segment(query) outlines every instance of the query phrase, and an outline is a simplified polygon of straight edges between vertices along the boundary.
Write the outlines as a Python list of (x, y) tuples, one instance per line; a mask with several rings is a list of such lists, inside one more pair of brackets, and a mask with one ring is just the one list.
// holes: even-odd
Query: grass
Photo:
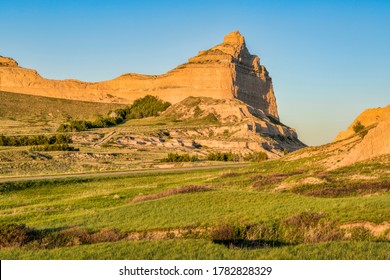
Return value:
[(122, 104), (89, 102), (46, 97), (0, 91), (0, 98), (2, 101), (0, 104), (0, 118), (6, 118), (27, 119), (35, 116), (44, 119), (54, 119), (60, 121), (68, 117), (84, 119), (87, 119), (93, 116), (98, 112), (107, 112), (124, 106)]
[(0, 133), (6, 132), (7, 135), (16, 134), (41, 133), (51, 133), (56, 132), (59, 124), (69, 119), (90, 119), (101, 112), (107, 112), (124, 106), (124, 104), (89, 102), (71, 100), (58, 98), (54, 98), (24, 94), (0, 91)]
[(351, 260), (390, 259), (390, 243), (372, 242), (332, 242), (317, 244), (305, 244), (294, 246), (287, 246), (275, 248), (266, 248), (246, 250), (230, 248), (212, 242), (207, 240), (191, 239), (185, 240), (143, 241), (124, 241), (60, 248), (39, 250), (29, 249), (12, 249), (0, 251), (0, 259), (67, 259), (71, 260), (78, 259), (104, 259), (119, 260), (128, 259), (132, 260), (143, 259), (157, 260), (166, 259), (170, 260), (193, 259), (207, 259), (211, 260), (218, 259), (264, 259), (277, 260), (284, 259), (331, 260), (336, 259)]
[(209, 187), (200, 185), (185, 185), (187, 186), (182, 186), (168, 189), (161, 192), (147, 195), (141, 195), (136, 197), (132, 199), (132, 202), (138, 202), (157, 199), (174, 195), (188, 193), (203, 192), (208, 191), (211, 189)]
[[(358, 195), (343, 197), (332, 197), (322, 196), (312, 197), (289, 191), (275, 192), (273, 188), (283, 182), (304, 176), (308, 173), (312, 176), (336, 176), (330, 173), (317, 173), (316, 167), (311, 166), (302, 159), (297, 162), (277, 161), (267, 161), (240, 168), (220, 170), (206, 170), (191, 172), (140, 174), (121, 177), (85, 179), (50, 180), (2, 184), (2, 192), (0, 196), (0, 223), (11, 223), (24, 224), (39, 231), (54, 231), (65, 228), (78, 228), (82, 232), (98, 232), (105, 228), (120, 232), (147, 232), (153, 230), (166, 230), (200, 228), (211, 229), (223, 224), (239, 224), (245, 227), (266, 223), (280, 222), (303, 212), (322, 213), (333, 226), (349, 223), (363, 221), (378, 223), (390, 220), (390, 193), (386, 192), (371, 196)], [(129, 241), (117, 241), (113, 240), (100, 244), (79, 245), (48, 250), (40, 248), (32, 250), (27, 247), (0, 250), (0, 258), (72, 258), (113, 259), (117, 258), (148, 259), (161, 258), (168, 259), (199, 258), (214, 259), (235, 258), (239, 259), (252, 258), (269, 258), (273, 259), (294, 258), (302, 259), (311, 258), (376, 259), (387, 258), (389, 243), (383, 242), (368, 242), (368, 234), (355, 231), (356, 239), (363, 242), (345, 241), (322, 242), (310, 245), (299, 243), (308, 238), (326, 241), (328, 237), (316, 237), (302, 235), (297, 244), (268, 248), (234, 248), (214, 243), (208, 239), (189, 239)], [(321, 228), (327, 233), (327, 224), (321, 224)], [(361, 251), (362, 246), (368, 246), (368, 250)]]
[[(134, 175), (122, 178), (81, 180), (71, 180), (34, 183), (34, 187), (5, 192), (0, 198), (0, 222), (19, 222), (42, 229), (76, 225), (85, 228), (99, 228), (106, 227), (132, 231), (214, 225), (222, 221), (241, 221), (247, 223), (255, 223), (261, 220), (277, 219), (289, 216), (307, 210), (325, 213), (338, 222), (365, 221), (379, 222), (390, 220), (389, 203), (390, 193), (385, 193), (377, 196), (365, 197), (360, 196), (340, 198), (309, 197), (287, 192), (259, 191), (251, 187), (256, 180), (257, 171), (262, 165), (256, 168), (249, 167), (234, 171), (243, 172), (243, 176), (226, 176), (226, 171), (215, 170), (186, 173)], [(213, 188), (212, 192), (189, 193), (164, 197), (135, 204), (130, 202), (136, 197), (144, 195), (153, 195), (185, 185), (207, 185)], [(121, 199), (113, 199), (116, 194)]]

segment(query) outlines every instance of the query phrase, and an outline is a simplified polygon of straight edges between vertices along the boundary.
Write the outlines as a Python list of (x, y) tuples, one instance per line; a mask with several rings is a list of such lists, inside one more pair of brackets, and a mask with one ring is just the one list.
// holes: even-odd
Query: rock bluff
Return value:
[(93, 83), (71, 80), (52, 80), (41, 77), (37, 71), (20, 67), (13, 59), (0, 57), (0, 90), (20, 93), (70, 99), (88, 101), (113, 102), (120, 103), (131, 102), (148, 94), (154, 95), (173, 104), (179, 102), (190, 96), (199, 97), (210, 97), (220, 99), (232, 99), (236, 98), (255, 108), (263, 111), (266, 115), (278, 120), (279, 118), (271, 79), (265, 67), (261, 65), (259, 57), (255, 55), (251, 55), (246, 47), (244, 38), (237, 30), (225, 36), (224, 42), (208, 50), (199, 52), (197, 56), (190, 58), (187, 63), (181, 65), (163, 75), (156, 76), (152, 75), (126, 74), (112, 80)]

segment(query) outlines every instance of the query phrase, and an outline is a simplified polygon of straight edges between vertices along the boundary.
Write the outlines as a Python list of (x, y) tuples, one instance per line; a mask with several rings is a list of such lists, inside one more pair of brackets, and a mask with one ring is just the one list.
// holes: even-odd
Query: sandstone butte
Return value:
[(348, 150), (348, 151), (336, 165), (336, 167), (349, 165), (358, 162), (372, 159), (379, 156), (390, 154), (390, 104), (387, 107), (371, 109), (366, 110), (357, 117), (354, 122), (350, 125), (346, 131), (339, 133), (335, 140), (342, 142), (351, 137), (356, 137), (356, 135), (353, 129), (354, 125), (359, 122), (367, 128), (367, 133), (357, 137), (363, 138), (358, 143)]
[(156, 96), (172, 103), (177, 103), (190, 96), (197, 97), (210, 97), (218, 99), (232, 99), (237, 98), (256, 109), (260, 109), (268, 116), (279, 119), (272, 81), (265, 67), (261, 64), (258, 56), (250, 54), (246, 46), (244, 38), (237, 30), (224, 37), (224, 42), (206, 51), (200, 51), (197, 56), (191, 58), (185, 63), (162, 75), (143, 75), (131, 73), (122, 75), (112, 80), (97, 82), (84, 82), (76, 80), (54, 80), (42, 78), (35, 70), (20, 67), (16, 61), (10, 58), (0, 57), (0, 90), (4, 91), (76, 100), (100, 102), (129, 103), (148, 94)]

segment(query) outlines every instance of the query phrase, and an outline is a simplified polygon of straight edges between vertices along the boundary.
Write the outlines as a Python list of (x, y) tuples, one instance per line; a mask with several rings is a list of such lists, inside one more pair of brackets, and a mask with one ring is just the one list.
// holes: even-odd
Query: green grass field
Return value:
[[(166, 231), (162, 237), (131, 240), (127, 237), (107, 240), (93, 244), (69, 243), (46, 247), (38, 241), (19, 246), (3, 248), (0, 252), (0, 258), (7, 259), (155, 259), (389, 259), (389, 245), (385, 236), (388, 231), (377, 237), (364, 230), (354, 239), (339, 238), (325, 242), (321, 239), (317, 241), (287, 242), (273, 246), (269, 244), (252, 246), (214, 243), (210, 236), (213, 230), (223, 224), (241, 226), (248, 226), (263, 223), (278, 223), (301, 213), (319, 213), (336, 226), (357, 222), (367, 222), (380, 223), (390, 220), (390, 193), (386, 187), (373, 195), (351, 193), (333, 197), (307, 196), (290, 190), (276, 191), (275, 188), (282, 183), (298, 181), (307, 176), (318, 176), (317, 168), (304, 160), (293, 162), (274, 160), (242, 168), (159, 174), (140, 174), (123, 177), (98, 179), (68, 179), (36, 182), (32, 184), (2, 185), (0, 199), (0, 223), (13, 223), (22, 224), (41, 232), (59, 232), (69, 229), (82, 230), (84, 234), (97, 232), (103, 229), (110, 229), (120, 233), (124, 236), (137, 232), (146, 235), (153, 231)], [(158, 194), (167, 190), (187, 186), (207, 186), (209, 190), (200, 192), (176, 193), (172, 192), (172, 195), (154, 196), (150, 199), (133, 202), (134, 198), (151, 194)], [(326, 175), (330, 178), (336, 177), (354, 186), (354, 181), (348, 181), (351, 175), (369, 169), (370, 162), (341, 171), (337, 170)], [(203, 233), (198, 235), (176, 236), (169, 233), (179, 229), (189, 231), (203, 228)], [(320, 231), (326, 223), (314, 227), (308, 224), (304, 231)], [(387, 167), (388, 162), (375, 167), (375, 172)], [(389, 178), (383, 175), (379, 180), (386, 182)], [(283, 240), (289, 240), (286, 234)]]

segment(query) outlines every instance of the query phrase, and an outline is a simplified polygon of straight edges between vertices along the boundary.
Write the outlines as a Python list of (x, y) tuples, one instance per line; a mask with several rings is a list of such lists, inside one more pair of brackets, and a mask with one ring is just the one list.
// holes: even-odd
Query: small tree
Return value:
[(365, 129), (365, 126), (360, 123), (362, 122), (358, 121), (353, 125), (353, 129), (355, 133), (358, 133)]

